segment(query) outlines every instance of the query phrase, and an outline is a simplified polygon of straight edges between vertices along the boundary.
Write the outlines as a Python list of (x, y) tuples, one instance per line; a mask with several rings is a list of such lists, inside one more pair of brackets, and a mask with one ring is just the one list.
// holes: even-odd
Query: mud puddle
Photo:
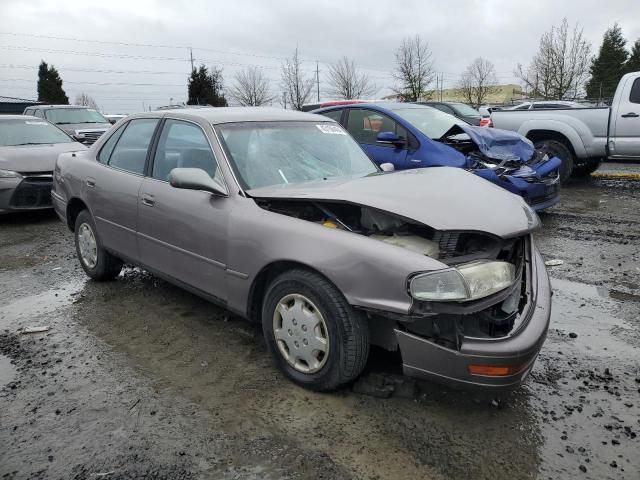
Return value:
[(3, 355), (0, 355), (0, 389), (4, 386), (10, 383), (15, 377), (17, 373), (17, 369), (15, 367), (12, 363), (11, 359)]

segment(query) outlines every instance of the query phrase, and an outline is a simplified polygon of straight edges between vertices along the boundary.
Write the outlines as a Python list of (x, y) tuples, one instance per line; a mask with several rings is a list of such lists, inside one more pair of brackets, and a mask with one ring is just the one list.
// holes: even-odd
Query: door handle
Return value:
[(153, 196), (147, 194), (143, 194), (142, 197), (142, 202), (144, 205), (152, 207), (152, 205), (153, 207), (155, 202)]
[(95, 187), (95, 179), (91, 178), (87, 178), (86, 180), (86, 184), (87, 186), (92, 188)]
[(640, 115), (634, 112), (629, 112), (629, 113), (621, 115), (622, 118), (636, 118), (640, 116)]

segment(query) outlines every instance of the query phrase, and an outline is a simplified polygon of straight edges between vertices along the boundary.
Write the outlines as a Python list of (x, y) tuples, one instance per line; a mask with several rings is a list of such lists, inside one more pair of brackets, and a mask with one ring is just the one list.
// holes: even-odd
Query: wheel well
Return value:
[(330, 283), (335, 286), (334, 283), (319, 271), (305, 264), (294, 261), (276, 261), (264, 267), (256, 276), (251, 286), (249, 293), (249, 298), (247, 312), (248, 319), (253, 322), (261, 322), (260, 318), (262, 305), (266, 292), (267, 287), (272, 280), (285, 271), (296, 269), (307, 270), (323, 277)]
[(563, 143), (570, 151), (574, 158), (576, 157), (576, 154), (572, 144), (568, 138), (563, 134), (556, 131), (548, 130), (532, 130), (527, 133), (526, 137), (534, 143), (539, 141), (550, 140), (554, 140)]
[(86, 204), (81, 200), (77, 198), (73, 198), (67, 205), (66, 214), (67, 225), (69, 229), (73, 232), (75, 228), (75, 222), (77, 217), (81, 211), (87, 209)]

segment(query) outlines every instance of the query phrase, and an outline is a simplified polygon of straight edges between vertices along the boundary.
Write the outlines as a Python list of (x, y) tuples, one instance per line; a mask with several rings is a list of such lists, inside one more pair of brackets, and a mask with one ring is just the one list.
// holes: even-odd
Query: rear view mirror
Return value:
[(377, 143), (389, 144), (398, 145), (403, 145), (405, 141), (403, 137), (398, 136), (396, 133), (389, 131), (377, 133), (376, 140)]
[(216, 195), (226, 196), (228, 193), (225, 187), (219, 182), (211, 178), (208, 173), (201, 169), (197, 168), (173, 168), (169, 175), (169, 182), (172, 187), (176, 188), (207, 191)]

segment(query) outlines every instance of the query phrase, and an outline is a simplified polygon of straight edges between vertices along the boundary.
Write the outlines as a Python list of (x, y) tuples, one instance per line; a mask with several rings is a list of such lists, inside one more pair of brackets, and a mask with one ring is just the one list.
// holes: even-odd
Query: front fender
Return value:
[(340, 289), (350, 304), (373, 309), (405, 314), (409, 312), (413, 300), (407, 290), (407, 279), (413, 272), (428, 271), (446, 268), (444, 264), (434, 259), (351, 232), (324, 227), (318, 224), (261, 209), (252, 199), (241, 198), (231, 214), (229, 225), (228, 269), (233, 272), (228, 278), (228, 305), (232, 310), (246, 312), (248, 308), (250, 286), (260, 271), (274, 261), (290, 261), (305, 265), (320, 272)]
[(587, 145), (593, 144), (593, 138), (591, 133), (585, 125), (576, 125), (576, 120), (570, 117), (566, 117), (572, 121), (567, 122), (556, 120), (529, 120), (524, 122), (519, 128), (518, 133), (526, 137), (531, 131), (542, 130), (553, 131), (561, 134), (566, 137), (571, 144), (575, 153), (578, 158), (584, 158), (588, 156), (587, 149)]

